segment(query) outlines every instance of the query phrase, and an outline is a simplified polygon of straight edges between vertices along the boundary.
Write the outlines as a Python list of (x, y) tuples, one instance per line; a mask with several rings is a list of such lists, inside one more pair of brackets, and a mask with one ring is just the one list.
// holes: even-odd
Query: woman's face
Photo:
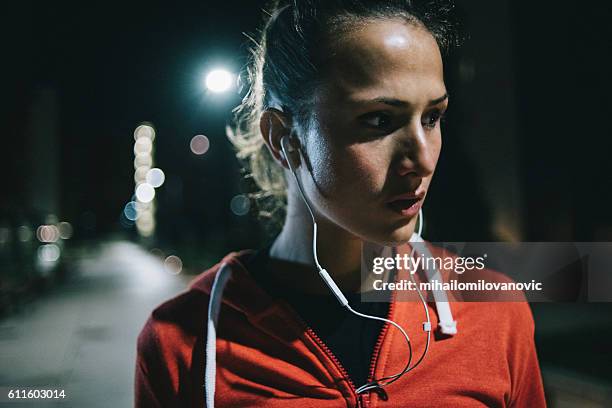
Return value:
[(336, 40), (325, 83), (315, 94), (315, 106), (308, 133), (302, 141), (307, 163), (300, 167), (302, 182), (307, 195), (318, 212), (330, 222), (367, 241), (383, 244), (396, 244), (408, 241), (416, 225), (418, 210), (423, 204), (437, 163), (441, 148), (440, 119), (447, 107), (448, 99), (443, 78), (443, 65), (439, 49), (433, 36), (424, 29), (401, 20), (371, 21)]

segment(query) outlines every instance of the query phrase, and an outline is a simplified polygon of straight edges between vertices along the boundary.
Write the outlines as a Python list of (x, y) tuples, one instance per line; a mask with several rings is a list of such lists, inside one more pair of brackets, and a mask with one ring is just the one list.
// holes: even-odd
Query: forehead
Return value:
[(332, 47), (332, 56), (328, 62), (328, 80), (324, 88), (335, 98), (350, 99), (369, 99), (383, 96), (412, 101), (437, 98), (445, 93), (442, 58), (437, 44), (433, 37), (425, 28), (401, 19), (393, 20), (374, 20), (344, 34), (336, 40)]

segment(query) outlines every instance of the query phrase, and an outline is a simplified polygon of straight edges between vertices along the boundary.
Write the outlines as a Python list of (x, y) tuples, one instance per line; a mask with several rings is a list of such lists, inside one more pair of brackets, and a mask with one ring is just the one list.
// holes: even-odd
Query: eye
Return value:
[(435, 110), (428, 113), (428, 114), (423, 117), (422, 123), (423, 127), (431, 129), (435, 128), (438, 123), (442, 120), (444, 116), (444, 112), (443, 112), (439, 110)]
[(363, 115), (359, 117), (360, 121), (367, 126), (377, 130), (387, 130), (391, 128), (392, 122), (392, 117), (389, 113), (383, 112), (372, 112)]

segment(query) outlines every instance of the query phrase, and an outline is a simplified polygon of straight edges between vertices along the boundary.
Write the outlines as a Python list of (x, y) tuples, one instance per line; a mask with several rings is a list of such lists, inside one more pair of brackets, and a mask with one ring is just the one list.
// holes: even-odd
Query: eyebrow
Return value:
[[(406, 107), (411, 105), (405, 101), (393, 98), (383, 97), (379, 97), (369, 100), (356, 101), (359, 103), (381, 103), (396, 107)], [(448, 92), (444, 94), (444, 95), (438, 98), (429, 101), (427, 106), (433, 106), (438, 104), (449, 98)]]

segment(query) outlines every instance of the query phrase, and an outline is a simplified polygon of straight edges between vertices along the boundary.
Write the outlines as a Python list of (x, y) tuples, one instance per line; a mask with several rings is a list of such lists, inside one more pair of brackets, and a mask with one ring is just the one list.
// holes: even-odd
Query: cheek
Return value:
[(363, 198), (381, 191), (385, 181), (388, 162), (384, 160), (385, 155), (381, 151), (380, 147), (371, 146), (367, 143), (347, 146), (335, 146), (331, 145), (321, 146), (316, 150), (312, 161), (313, 169), (313, 175), (324, 195), (330, 198), (359, 196)]

